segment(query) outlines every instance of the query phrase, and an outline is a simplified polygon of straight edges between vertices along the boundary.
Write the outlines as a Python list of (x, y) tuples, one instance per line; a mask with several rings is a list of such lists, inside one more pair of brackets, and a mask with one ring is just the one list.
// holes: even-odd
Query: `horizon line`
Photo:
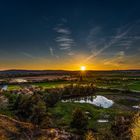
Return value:
[[(75, 70), (65, 69), (4, 69), (0, 70), (0, 72), (3, 71), (82, 71), (79, 69)], [(136, 69), (138, 68), (134, 69), (101, 69), (103, 70), (99, 69), (98, 70), (92, 69), (88, 69), (85, 71), (133, 71), (137, 70), (140, 71), (140, 69)]]

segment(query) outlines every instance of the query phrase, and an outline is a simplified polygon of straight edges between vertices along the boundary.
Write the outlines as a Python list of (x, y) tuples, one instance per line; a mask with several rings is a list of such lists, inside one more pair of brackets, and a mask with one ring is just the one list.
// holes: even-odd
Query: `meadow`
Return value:
[[(95, 86), (103, 88), (110, 88), (123, 89), (128, 88), (130, 90), (140, 91), (140, 82), (139, 78), (138, 80), (130, 80), (126, 81), (122, 80), (121, 79), (116, 81), (110, 82), (106, 81), (106, 78), (105, 80), (103, 79), (99, 80), (97, 80), (91, 81), (92, 80), (87, 80), (83, 82), (80, 83), (85, 84), (90, 83), (92, 82)], [(35, 86), (39, 86), (43, 88), (62, 88), (66, 86), (72, 84), (76, 84), (80, 82), (72, 81), (74, 82), (68, 81), (56, 81), (58, 82), (54, 81), (55, 82), (51, 81), (52, 82), (48, 81), (47, 82), (31, 83), (29, 84)], [(9, 85), (8, 86), (8, 90), (15, 90), (20, 89), (20, 85), (18, 84), (11, 84)]]

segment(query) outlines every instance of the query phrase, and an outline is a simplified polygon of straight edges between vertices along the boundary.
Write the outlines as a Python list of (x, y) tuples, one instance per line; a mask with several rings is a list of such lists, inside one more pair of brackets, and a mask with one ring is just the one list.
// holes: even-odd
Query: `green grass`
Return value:
[[(84, 103), (85, 104), (68, 102), (67, 103), (59, 102), (53, 109), (51, 108), (50, 107), (49, 111), (55, 119), (56, 123), (56, 125), (60, 127), (60, 126), (64, 127), (65, 126), (69, 126), (70, 123), (72, 118), (72, 113), (75, 108), (80, 108), (85, 112), (89, 112), (89, 117), (92, 119), (89, 119), (89, 126), (87, 127), (91, 128), (98, 129), (102, 124), (97, 123), (98, 118), (99, 119), (103, 119), (103, 116), (106, 114), (110, 116), (109, 118), (111, 121), (114, 117), (115, 116), (120, 114), (124, 114), (124, 115), (130, 112), (123, 112), (122, 110), (118, 110), (113, 108), (106, 109), (100, 108), (90, 104)], [(103, 127), (108, 126), (111, 124), (109, 123), (105, 123)]]
[[(134, 81), (136, 80), (130, 81), (126, 81), (128, 82), (120, 80), (120, 82), (116, 81), (117, 82), (107, 83), (106, 83), (102, 80), (100, 81), (95, 82), (95, 85), (98, 87), (114, 88), (122, 89), (124, 88), (123, 85), (129, 86), (127, 87), (131, 90), (136, 90), (140, 91), (140, 81)], [(55, 82), (51, 81), (53, 82), (45, 82), (37, 83), (33, 83), (30, 85), (40, 86), (44, 88), (56, 88), (63, 87), (72, 83), (73, 82), (67, 81), (56, 81), (58, 82), (54, 81)], [(10, 90), (15, 90), (20, 89), (20, 86), (18, 85), (9, 85), (8, 88)], [(86, 83), (85, 84), (89, 82), (90, 81), (86, 81)], [(75, 83), (77, 83), (76, 81)]]
[[(58, 82), (60, 81), (56, 82), (45, 82), (37, 83), (33, 83), (30, 85), (40, 86), (44, 88), (52, 88), (63, 87), (71, 83), (72, 82), (62, 81)], [(19, 85), (8, 85), (8, 89), (9, 91), (13, 90), (17, 90), (21, 88), (20, 87)]]
[(129, 84), (128, 87), (133, 90), (137, 90), (140, 91), (140, 81), (134, 81), (134, 82)]
[(139, 104), (139, 99), (138, 101), (130, 99), (121, 99), (117, 101), (116, 102), (116, 103), (121, 104), (127, 106), (134, 106)]
[(61, 82), (49, 82), (35, 83), (31, 85), (40, 86), (44, 88), (52, 88), (63, 87), (69, 84), (70, 84), (70, 82), (65, 81)]
[(8, 85), (8, 90), (12, 91), (10, 90), (16, 90), (20, 89), (20, 86), (18, 85)]

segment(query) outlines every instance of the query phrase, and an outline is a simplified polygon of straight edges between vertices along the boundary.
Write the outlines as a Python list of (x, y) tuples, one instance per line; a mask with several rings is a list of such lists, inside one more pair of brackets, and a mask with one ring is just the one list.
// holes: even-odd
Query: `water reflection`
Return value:
[(82, 97), (74, 98), (67, 100), (62, 100), (62, 102), (74, 102), (83, 103), (87, 103), (95, 105), (100, 107), (107, 108), (111, 107), (114, 103), (112, 100), (110, 100), (103, 96), (98, 95), (96, 96), (90, 96)]

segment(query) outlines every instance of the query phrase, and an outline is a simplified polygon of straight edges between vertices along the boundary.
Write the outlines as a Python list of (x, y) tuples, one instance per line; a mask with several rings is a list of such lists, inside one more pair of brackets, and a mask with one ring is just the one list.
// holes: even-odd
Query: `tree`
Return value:
[(84, 112), (79, 108), (76, 108), (73, 113), (72, 116), (71, 127), (74, 128), (78, 129), (79, 131), (81, 129), (82, 130), (86, 129), (88, 124), (88, 119)]
[(46, 116), (46, 106), (45, 102), (44, 102), (41, 100), (40, 99), (37, 103), (32, 105), (30, 117), (30, 121), (33, 122), (33, 123), (38, 125), (41, 124), (41, 123)]
[(44, 100), (46, 104), (48, 107), (53, 107), (60, 99), (61, 97), (62, 96), (57, 93), (47, 93), (45, 94), (44, 95)]
[(16, 115), (21, 119), (29, 121), (35, 124), (40, 125), (45, 117), (46, 117), (47, 113), (47, 110), (45, 102), (43, 100), (39, 94), (35, 94), (30, 96), (25, 95), (19, 96), (19, 97), (16, 102), (15, 107), (16, 111)]

